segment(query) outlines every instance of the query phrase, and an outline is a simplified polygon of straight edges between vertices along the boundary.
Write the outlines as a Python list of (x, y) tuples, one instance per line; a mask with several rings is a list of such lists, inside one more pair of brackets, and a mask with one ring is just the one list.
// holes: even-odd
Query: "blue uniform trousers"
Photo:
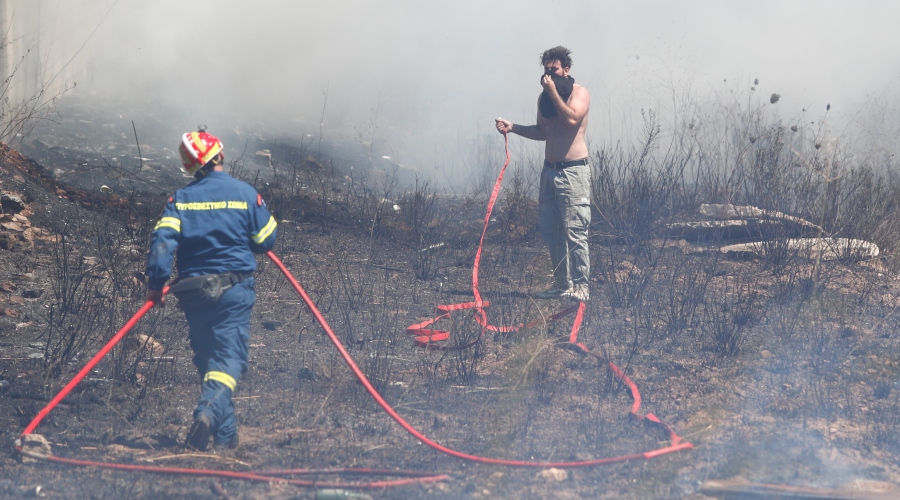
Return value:
[(247, 369), (251, 312), (256, 299), (255, 288), (255, 279), (251, 277), (244, 280), (225, 292), (217, 303), (208, 306), (185, 309), (185, 315), (190, 328), (190, 345), (194, 353), (193, 361), (202, 379), (200, 400), (194, 411), (195, 420), (200, 414), (206, 414), (212, 421), (212, 432), (216, 444), (228, 445), (237, 435), (237, 425), (232, 398), (238, 379)]

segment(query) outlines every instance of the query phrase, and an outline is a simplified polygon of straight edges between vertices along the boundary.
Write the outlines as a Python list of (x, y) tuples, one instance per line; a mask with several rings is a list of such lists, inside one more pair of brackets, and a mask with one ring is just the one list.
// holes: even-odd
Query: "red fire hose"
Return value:
[[(455, 350), (468, 348), (480, 341), (486, 331), (509, 333), (536, 326), (544, 321), (540, 319), (514, 326), (496, 326), (489, 323), (485, 309), (491, 304), (482, 300), (479, 288), (479, 271), (481, 254), (484, 240), (494, 205), (498, 196), (503, 177), (510, 161), (508, 138), (504, 133), (506, 160), (499, 174), (489, 199), (481, 237), (474, 261), (472, 279), (473, 293), (476, 301), (464, 303), (437, 305), (439, 316), (407, 327), (407, 333), (414, 336), (416, 345), (425, 349), (440, 350)], [(608, 369), (628, 388), (633, 399), (630, 415), (637, 420), (645, 419), (664, 428), (669, 434), (671, 442), (669, 447), (647, 452), (639, 456), (646, 458), (684, 449), (692, 449), (692, 445), (677, 435), (672, 427), (651, 413), (644, 415), (640, 413), (641, 395), (635, 383), (613, 363), (589, 349), (577, 340), (585, 309), (584, 302), (566, 308), (548, 317), (546, 321), (554, 321), (562, 318), (576, 310), (576, 314), (567, 343), (559, 344), (585, 353), (606, 364)], [(448, 319), (453, 311), (473, 308), (475, 321), (483, 328), (479, 336), (467, 344), (456, 346), (445, 346), (437, 343), (449, 340), (450, 332), (426, 328), (441, 320)], [(613, 462), (628, 460), (637, 456), (633, 455), (625, 457), (614, 457), (606, 460)]]
[[(359, 368), (304, 290), (273, 251), (266, 254), (285, 276), (310, 310), (350, 369), (378, 404), (407, 432), (426, 445), (438, 451), (464, 460), (482, 463), (520, 467), (547, 468), (551, 467), (566, 468), (586, 467), (640, 459), (649, 459), (665, 454), (694, 448), (677, 435), (672, 427), (650, 413), (643, 415), (639, 413), (641, 399), (636, 385), (616, 366), (576, 340), (585, 309), (584, 302), (550, 316), (550, 320), (562, 318), (574, 311), (576, 315), (569, 339), (569, 344), (607, 364), (608, 369), (629, 388), (634, 400), (630, 413), (634, 418), (647, 420), (661, 426), (668, 431), (672, 443), (664, 448), (628, 455), (580, 461), (557, 462), (513, 460), (478, 456), (455, 450), (436, 443), (410, 425), (382, 398)], [(390, 471), (379, 469), (303, 469), (237, 472), (217, 470), (145, 466), (89, 461), (40, 454), (23, 448), (23, 438), (34, 431), (47, 415), (131, 329), (156, 303), (148, 300), (135, 314), (85, 366), (38, 414), (15, 441), (15, 451), (33, 458), (73, 465), (145, 472), (202, 476), (260, 481), (271, 481), (273, 477), (307, 474), (352, 473), (390, 475), (404, 477), (400, 479), (351, 484), (279, 478), (283, 482), (300, 486), (370, 489), (446, 480), (447, 476), (418, 471)], [(416, 343), (427, 348), (444, 348), (433, 344), (449, 337), (449, 333), (424, 328), (448, 316), (453, 310), (474, 309), (476, 319), (482, 327), (482, 337), (485, 331), (512, 332), (537, 325), (537, 321), (517, 326), (494, 326), (489, 324), (485, 310), (489, 303), (482, 300), (478, 287), (478, 266), (488, 221), (510, 159), (507, 140), (506, 161), (498, 177), (490, 198), (484, 228), (476, 255), (476, 261), (473, 271), (473, 289), (476, 301), (469, 303), (439, 306), (441, 316), (410, 327), (408, 331), (416, 335)]]
[[(148, 300), (112, 338), (35, 417), (15, 441), (14, 447), (17, 452), (32, 458), (70, 465), (165, 474), (214, 477), (225, 479), (239, 479), (266, 482), (271, 482), (275, 476), (280, 481), (297, 486), (322, 488), (375, 489), (447, 480), (449, 476), (420, 471), (359, 468), (303, 469), (240, 472), (205, 469), (145, 466), (83, 460), (40, 454), (23, 448), (23, 438), (34, 431), (40, 423), (59, 402), (63, 400), (92, 369), (134, 326), (156, 303)], [(323, 474), (340, 474), (343, 473), (404, 477), (402, 479), (375, 481), (363, 483), (350, 483), (293, 479), (281, 476)], [(163, 290), (163, 296), (169, 291), (167, 286)], [(270, 257), (277, 259), (271, 252)]]

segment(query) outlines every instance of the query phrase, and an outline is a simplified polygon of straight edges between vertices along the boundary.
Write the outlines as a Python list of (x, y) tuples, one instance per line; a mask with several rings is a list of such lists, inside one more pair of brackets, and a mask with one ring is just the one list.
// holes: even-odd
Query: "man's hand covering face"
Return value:
[[(550, 74), (557, 91), (563, 102), (567, 102), (572, 92), (575, 81), (571, 76), (564, 77), (554, 74)], [(539, 103), (539, 108), (542, 116), (547, 119), (555, 117), (558, 113), (549, 96), (545, 90), (541, 95)], [(542, 81), (546, 75), (542, 75), (541, 80)]]

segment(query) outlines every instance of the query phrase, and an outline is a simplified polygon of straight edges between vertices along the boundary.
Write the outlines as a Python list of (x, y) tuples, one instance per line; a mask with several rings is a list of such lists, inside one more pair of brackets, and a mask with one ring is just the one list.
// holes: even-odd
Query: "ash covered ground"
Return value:
[[(376, 498), (713, 498), (704, 481), (727, 480), (897, 494), (900, 452), (897, 377), (900, 371), (897, 332), (900, 291), (890, 259), (814, 261), (796, 253), (734, 259), (717, 251), (717, 242), (668, 238), (659, 220), (645, 233), (624, 226), (604, 205), (594, 214), (592, 290), (579, 340), (623, 369), (641, 390), (642, 408), (669, 423), (695, 449), (655, 458), (556, 473), (469, 463), (432, 451), (394, 424), (356, 381), (300, 300), (272, 264), (261, 257), (251, 337), (251, 365), (235, 396), (242, 440), (239, 450), (192, 454), (181, 448), (198, 390), (183, 318), (174, 303), (152, 311), (37, 428), (59, 456), (118, 463), (233, 470), (353, 467), (412, 469), (448, 474), (449, 481), (366, 492)], [(407, 421), (444, 446), (483, 456), (542, 461), (572, 461), (635, 454), (668, 446), (666, 432), (628, 416), (633, 401), (625, 387), (598, 361), (559, 346), (571, 326), (572, 316), (509, 334), (488, 333), (470, 349), (433, 352), (416, 347), (405, 328), (435, 316), (435, 305), (472, 301), (472, 264), (481, 231), (488, 189), (475, 186), (466, 194), (448, 193), (363, 149), (336, 146), (243, 124), (222, 134), (234, 174), (258, 186), (280, 222), (277, 253), (296, 276), (373, 384)], [(0, 255), (0, 380), (0, 436), (7, 448), (0, 474), (0, 494), (64, 498), (137, 497), (315, 498), (317, 490), (284, 484), (162, 475), (18, 462), (11, 445), (26, 424), (142, 304), (145, 246), (166, 192), (186, 183), (173, 152), (178, 137), (163, 110), (133, 126), (125, 113), (101, 112), (78, 100), (62, 109), (61, 121), (30, 136), (0, 166), (1, 190), (20, 201), (4, 202)], [(549, 262), (536, 230), (536, 205), (528, 194), (535, 172), (519, 160), (510, 169), (486, 238), (480, 277), (492, 324), (513, 325), (547, 317), (569, 303), (531, 300), (526, 294), (547, 287)], [(483, 332), (464, 310), (437, 326), (451, 332), (450, 345), (467, 344)], [(696, 217), (696, 205), (671, 214), (672, 221)], [(354, 481), (358, 477), (321, 475), (316, 479)]]

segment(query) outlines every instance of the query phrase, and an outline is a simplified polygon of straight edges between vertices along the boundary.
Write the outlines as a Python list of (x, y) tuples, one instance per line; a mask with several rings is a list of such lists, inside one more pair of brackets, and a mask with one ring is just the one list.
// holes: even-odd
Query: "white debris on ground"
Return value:
[(537, 473), (536, 477), (549, 481), (560, 482), (568, 479), (568, 472), (563, 469), (553, 468), (549, 468)]
[[(21, 446), (24, 451), (41, 455), (47, 456), (52, 454), (51, 445), (43, 435), (31, 433), (26, 435), (21, 438)], [(40, 460), (30, 457), (23, 453), (19, 455), (22, 463), (38, 463)]]
[(744, 206), (728, 204), (701, 204), (700, 209), (700, 213), (705, 216), (716, 219), (758, 219), (781, 220), (793, 222), (801, 226), (819, 231), (821, 229), (818, 225), (800, 218), (788, 215), (777, 211), (761, 209), (753, 206)]
[(722, 253), (737, 256), (744, 254), (759, 255), (763, 256), (773, 251), (783, 251), (796, 252), (798, 257), (811, 259), (834, 260), (842, 259), (863, 260), (877, 257), (880, 252), (879, 248), (876, 244), (862, 240), (845, 238), (794, 238), (782, 240), (765, 242), (755, 242), (729, 245), (719, 248)]
[(829, 260), (847, 259), (864, 260), (876, 257), (881, 253), (877, 244), (858, 239), (819, 237), (824, 231), (820, 226), (804, 219), (772, 210), (767, 210), (752, 206), (725, 204), (701, 204), (698, 214), (714, 220), (689, 221), (673, 223), (666, 225), (667, 237), (683, 238), (688, 241), (701, 242), (741, 241), (741, 243), (731, 244), (720, 247), (720, 251), (732, 257), (764, 256), (774, 252), (788, 251), (801, 258)]

